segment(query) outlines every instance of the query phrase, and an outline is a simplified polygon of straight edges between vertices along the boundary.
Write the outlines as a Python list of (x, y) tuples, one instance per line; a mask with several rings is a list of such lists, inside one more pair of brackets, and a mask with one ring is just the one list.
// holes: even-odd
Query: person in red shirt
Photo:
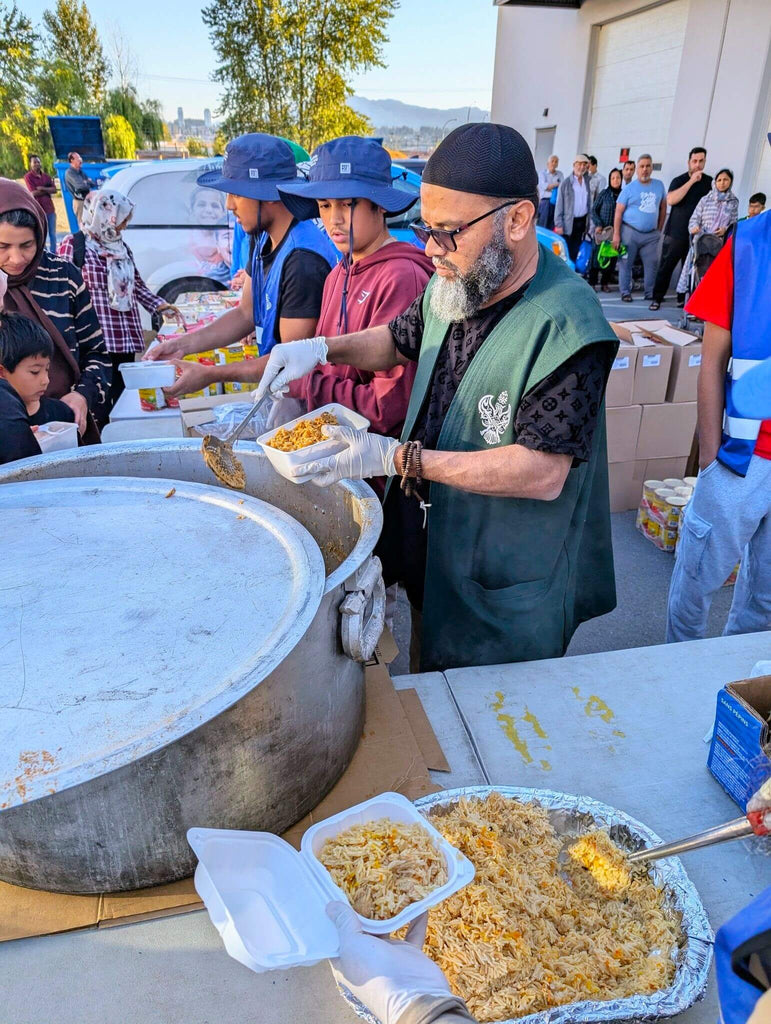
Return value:
[(55, 253), (57, 249), (56, 234), (56, 215), (52, 197), (57, 194), (56, 184), (50, 176), (42, 171), (42, 164), (39, 156), (32, 154), (29, 159), (29, 170), (24, 178), (27, 187), (38, 202), (45, 214), (48, 228), (48, 248)]
[[(687, 312), (705, 322), (701, 365), (698, 387), (699, 474), (695, 490), (682, 522), (681, 539), (670, 588), (667, 621), (667, 642), (704, 638), (708, 614), (713, 597), (740, 559), (741, 566), (724, 635), (763, 630), (771, 627), (771, 419), (762, 419), (745, 476), (734, 470), (722, 451), (726, 410), (726, 375), (733, 353), (734, 305), (744, 288), (760, 298), (752, 307), (757, 313), (756, 330), (763, 335), (771, 306), (771, 277), (764, 254), (771, 242), (771, 219), (764, 233), (753, 227), (751, 240), (742, 242), (756, 257), (753, 272), (734, 277), (734, 235), (726, 242), (686, 306)], [(733, 366), (732, 379), (741, 381), (741, 367)], [(756, 360), (744, 359), (748, 370)]]

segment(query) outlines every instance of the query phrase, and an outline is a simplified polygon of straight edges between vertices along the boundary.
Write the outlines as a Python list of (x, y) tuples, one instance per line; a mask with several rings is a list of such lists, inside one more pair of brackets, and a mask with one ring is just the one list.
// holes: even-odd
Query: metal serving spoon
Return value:
[(228, 437), (223, 440), (207, 433), (204, 437), (202, 447), (203, 456), (207, 465), (215, 475), (227, 485), (235, 489), (242, 490), (246, 482), (245, 472), (242, 464), (235, 455), (233, 451), (233, 445), (238, 439), (249, 422), (271, 396), (271, 392), (267, 389), (265, 393), (253, 406)]

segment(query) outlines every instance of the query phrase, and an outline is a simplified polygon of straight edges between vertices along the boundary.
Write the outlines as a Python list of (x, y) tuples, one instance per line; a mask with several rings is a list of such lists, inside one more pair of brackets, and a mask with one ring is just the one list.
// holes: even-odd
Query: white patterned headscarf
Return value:
[(134, 203), (120, 192), (107, 188), (89, 192), (85, 199), (81, 215), (81, 228), (86, 238), (86, 246), (104, 258), (107, 264), (108, 298), (111, 308), (124, 313), (133, 307), (135, 267), (133, 260), (121, 236), (121, 227), (134, 210)]

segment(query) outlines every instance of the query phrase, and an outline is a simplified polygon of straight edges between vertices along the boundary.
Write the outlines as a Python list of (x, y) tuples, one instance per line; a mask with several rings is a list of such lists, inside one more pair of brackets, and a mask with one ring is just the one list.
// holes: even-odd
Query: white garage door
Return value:
[(689, 0), (673, 0), (662, 5), (609, 23), (600, 28), (588, 131), (588, 152), (597, 156), (600, 169), (606, 176), (609, 168), (617, 164), (621, 147), (629, 147), (633, 158), (643, 152), (651, 152), (655, 164), (663, 160), (670, 125), (688, 14)]

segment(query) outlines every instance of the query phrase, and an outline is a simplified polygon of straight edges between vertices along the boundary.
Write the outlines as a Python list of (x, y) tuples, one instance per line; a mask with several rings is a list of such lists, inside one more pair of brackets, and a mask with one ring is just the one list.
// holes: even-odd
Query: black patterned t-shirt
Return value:
[[(532, 450), (571, 455), (576, 462), (589, 459), (599, 409), (615, 353), (615, 345), (608, 342), (598, 342), (586, 346), (569, 358), (522, 397), (517, 412), (514, 430), (515, 443)], [(530, 282), (526, 282), (520, 289), (472, 317), (452, 325), (438, 356), (431, 385), (413, 431), (413, 437), (430, 449), (436, 448), (443, 422), (469, 364), (493, 329), (523, 296)], [(405, 358), (418, 361), (424, 328), (421, 296), (417, 297), (407, 310), (389, 324), (396, 347)]]

